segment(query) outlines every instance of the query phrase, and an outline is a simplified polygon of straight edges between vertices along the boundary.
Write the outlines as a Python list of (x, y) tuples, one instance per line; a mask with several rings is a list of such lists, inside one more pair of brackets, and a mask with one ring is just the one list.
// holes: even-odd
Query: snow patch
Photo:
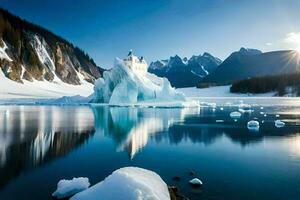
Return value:
[(47, 43), (43, 39), (41, 40), (38, 35), (34, 35), (33, 38), (32, 42), (32, 46), (35, 50), (40, 61), (42, 63), (48, 67), (51, 71), (55, 71), (55, 67), (54, 63), (49, 54), (47, 50), (47, 48), (49, 48)]
[(5, 42), (1, 39), (3, 44), (3, 47), (0, 47), (0, 59), (5, 59), (10, 62), (13, 61), (7, 54), (6, 52), (6, 48), (7, 50), (8, 48)]
[(71, 200), (100, 200), (104, 199), (109, 200), (136, 200), (140, 199), (157, 200), (170, 200), (170, 197), (167, 185), (160, 177), (159, 175), (154, 172), (145, 169), (134, 167), (125, 167), (115, 171), (103, 181), (93, 186), (88, 189), (81, 192), (72, 197)]

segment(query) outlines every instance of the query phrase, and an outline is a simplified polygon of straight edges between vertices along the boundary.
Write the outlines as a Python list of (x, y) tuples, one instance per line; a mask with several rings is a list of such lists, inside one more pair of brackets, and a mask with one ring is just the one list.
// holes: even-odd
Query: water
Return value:
[[(63, 107), (49, 106), (0, 106), (0, 199), (8, 200), (15, 199), (47, 200), (52, 199), (51, 194), (56, 188), (57, 182), (63, 178), (69, 178), (82, 176), (89, 177), (92, 184), (99, 182), (116, 169), (126, 166), (137, 166), (155, 171), (170, 185), (177, 185), (182, 193), (191, 199), (300, 199), (300, 106), (299, 102), (287, 100), (275, 101), (270, 105), (270, 100), (244, 100), (245, 103), (250, 103), (254, 112), (244, 115), (236, 122), (228, 116), (231, 112), (239, 109), (231, 103), (241, 103), (236, 99), (219, 99), (215, 108), (211, 106), (189, 109), (128, 108), (100, 106), (67, 106)], [(262, 123), (259, 132), (251, 132), (247, 130), (246, 123), (253, 118)], [(200, 178), (204, 184), (202, 188), (198, 189), (191, 188), (187, 181), (195, 177)], [(274, 119), (280, 119), (286, 122), (286, 127), (278, 129), (274, 125)], [(180, 176), (182, 180), (176, 181), (171, 179), (175, 176)], [(191, 171), (195, 171), (196, 175), (190, 175)]]

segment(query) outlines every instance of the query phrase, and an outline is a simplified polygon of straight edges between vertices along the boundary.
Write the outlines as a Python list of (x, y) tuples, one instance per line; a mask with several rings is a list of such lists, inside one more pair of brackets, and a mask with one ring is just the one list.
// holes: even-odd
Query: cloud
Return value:
[(300, 32), (291, 32), (287, 34), (286, 35), (286, 36), (282, 41), (285, 43), (293, 45), (300, 45)]
[(270, 42), (269, 42), (264, 45), (268, 46), (272, 46), (274, 44)]

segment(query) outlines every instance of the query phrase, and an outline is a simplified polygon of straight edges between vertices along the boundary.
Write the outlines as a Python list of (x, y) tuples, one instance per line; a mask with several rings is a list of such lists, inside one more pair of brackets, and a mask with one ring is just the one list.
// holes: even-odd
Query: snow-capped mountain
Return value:
[(264, 53), (259, 50), (242, 48), (238, 51), (234, 52), (226, 59), (223, 62), (214, 72), (207, 76), (201, 81), (202, 83), (225, 84), (230, 84), (235, 81), (245, 79), (252, 77), (264, 76), (269, 75), (274, 75), (296, 73), (300, 73), (300, 57), (298, 52), (290, 50), (281, 51), (265, 52)]
[(211, 73), (220, 65), (222, 61), (218, 58), (215, 57), (210, 54), (205, 52), (203, 55), (196, 56), (192, 56), (190, 59), (186, 58), (182, 58), (177, 55), (165, 60), (159, 60), (151, 63), (148, 69), (149, 72), (157, 75), (161, 77), (167, 77), (171, 83), (172, 86), (177, 87), (189, 87), (197, 85), (203, 78)]
[(103, 70), (95, 64), (95, 62), (85, 53), (77, 47), (64, 39), (43, 28), (21, 19), (11, 14), (7, 10), (0, 9), (0, 72), (3, 76), (2, 77), (19, 83), (40, 81), (54, 83), (60, 82), (64, 84), (76, 85), (80, 85), (86, 82), (93, 83), (97, 78), (101, 77)]

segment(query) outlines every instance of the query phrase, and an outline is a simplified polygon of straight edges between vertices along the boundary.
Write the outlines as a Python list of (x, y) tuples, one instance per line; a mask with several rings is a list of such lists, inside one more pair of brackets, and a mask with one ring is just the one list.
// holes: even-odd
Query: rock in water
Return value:
[(260, 126), (258, 121), (252, 120), (248, 122), (247, 125), (248, 130), (253, 131), (259, 131)]
[(194, 186), (198, 186), (199, 187), (203, 185), (202, 181), (197, 178), (195, 178), (191, 180), (190, 179), (189, 183)]
[(80, 177), (78, 178), (74, 178), (71, 180), (66, 180), (64, 179), (59, 181), (57, 185), (57, 188), (56, 191), (51, 195), (59, 199), (72, 196), (73, 195), (86, 189), (90, 186), (89, 180), (88, 178)]
[(134, 167), (125, 167), (115, 171), (101, 182), (100, 182), (86, 190), (77, 194), (70, 199), (73, 200), (135, 200), (139, 199), (160, 200), (170, 200), (170, 195), (166, 183), (161, 179), (159, 175), (154, 172), (145, 169)]
[(280, 128), (285, 126), (285, 123), (284, 122), (280, 120), (276, 120), (275, 123), (275, 127)]

